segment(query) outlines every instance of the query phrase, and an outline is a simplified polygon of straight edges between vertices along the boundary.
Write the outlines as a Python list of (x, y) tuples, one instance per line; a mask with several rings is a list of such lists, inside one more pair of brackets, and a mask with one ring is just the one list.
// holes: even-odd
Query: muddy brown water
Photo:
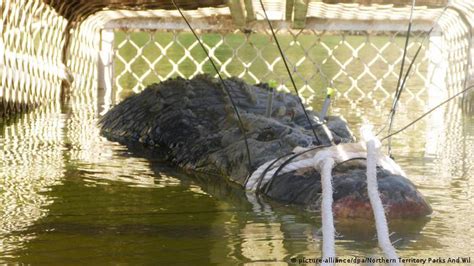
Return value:
[[(100, 96), (86, 92), (74, 96), (67, 106), (51, 105), (45, 106), (0, 124), (0, 263), (17, 263), (55, 265), (151, 264), (166, 265), (174, 264), (197, 265), (220, 264), (282, 264), (308, 262), (321, 256), (320, 218), (318, 214), (308, 213), (289, 206), (283, 206), (262, 199), (256, 202), (249, 201), (240, 189), (212, 180), (205, 181), (186, 175), (162, 161), (159, 154), (138, 152), (102, 138), (96, 124), (102, 110)], [(433, 214), (425, 219), (389, 221), (393, 240), (400, 256), (407, 259), (429, 259), (447, 262), (451, 258), (474, 256), (472, 220), (474, 216), (474, 116), (462, 112), (457, 102), (453, 102), (395, 137), (393, 145), (395, 158), (433, 207)], [(391, 100), (386, 94), (376, 92), (362, 97), (356, 92), (345, 96), (339, 95), (331, 108), (331, 113), (343, 115), (356, 135), (364, 118), (371, 121), (377, 129), (386, 123), (386, 116)], [(345, 258), (379, 258), (383, 256), (377, 245), (373, 222), (366, 220), (337, 220), (336, 255)], [(431, 99), (426, 91), (419, 95), (407, 94), (402, 99), (394, 128), (400, 128), (443, 98)], [(423, 84), (410, 84), (414, 91)], [(315, 104), (317, 111), (321, 105)]]

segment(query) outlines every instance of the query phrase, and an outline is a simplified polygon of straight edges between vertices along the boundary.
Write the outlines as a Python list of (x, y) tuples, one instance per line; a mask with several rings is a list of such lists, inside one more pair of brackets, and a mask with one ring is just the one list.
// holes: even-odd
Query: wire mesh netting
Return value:
[(68, 75), (62, 61), (62, 49), (64, 45), (67, 20), (58, 15), (56, 11), (40, 0), (16, 1), (4, 0), (1, 4), (2, 18), (1, 29), (2, 39), (0, 43), (1, 71), (0, 92), (2, 112), (16, 111), (48, 101), (58, 99), (61, 85), (61, 78)]
[[(366, 32), (320, 32), (313, 30), (287, 30), (278, 36), (298, 86), (306, 103), (311, 104), (324, 96), (328, 85), (336, 88), (340, 96), (355, 101), (372, 98), (377, 99), (375, 104), (383, 103), (391, 98), (398, 78), (399, 66), (402, 59), (405, 38), (402, 33), (392, 32), (375, 34)], [(209, 61), (193, 36), (188, 31), (116, 31), (116, 36), (114, 53), (115, 59), (115, 86), (119, 95), (123, 90), (138, 92), (151, 83), (165, 80), (174, 76), (190, 77), (204, 73), (210, 73), (216, 76)], [(219, 65), (221, 74), (227, 77), (236, 76), (250, 83), (257, 83), (275, 80), (279, 85), (278, 89), (291, 92), (291, 84), (276, 46), (268, 32), (260, 32), (244, 33), (238, 31), (221, 34), (201, 31), (201, 37), (214, 61)], [(407, 89), (410, 100), (425, 101), (425, 88), (428, 59), (425, 52), (427, 46), (423, 46), (420, 58), (416, 62)], [(424, 33), (415, 33), (409, 45), (409, 54), (413, 54), (420, 44)], [(412, 91), (410, 87), (417, 88)]]
[[(101, 102), (98, 96), (104, 80), (101, 52), (111, 52), (112, 73), (105, 82), (113, 85), (116, 100), (143, 89), (147, 84), (178, 76), (188, 78), (201, 73), (214, 74), (209, 61), (176, 12), (171, 10), (109, 10), (97, 12), (97, 6), (84, 4), (76, 6), (61, 1), (19, 0), (2, 0), (0, 5), (2, 12), (0, 58), (0, 92), (2, 114), (19, 111), (45, 102), (58, 101), (62, 95), (87, 93), (93, 101)], [(308, 6), (306, 26), (302, 29), (294, 29), (285, 12), (285, 6), (264, 1), (268, 9), (303, 98), (307, 104), (317, 106), (327, 86), (336, 87), (339, 101), (346, 101), (355, 109), (360, 101), (371, 101), (375, 107), (382, 108), (393, 96), (401, 58), (409, 8), (384, 5), (365, 6), (346, 4), (333, 5), (311, 1)], [(414, 66), (402, 104), (426, 103), (427, 95), (436, 90), (453, 93), (462, 89), (473, 72), (471, 58), (473, 53), (472, 36), (473, 15), (472, 4), (465, 1), (454, 1), (436, 24), (435, 31), (427, 36), (427, 29), (442, 12), (442, 8), (416, 7), (414, 13), (415, 25), (420, 27), (412, 34), (408, 52), (408, 63), (425, 35), (428, 40), (424, 42), (421, 54)], [(203, 8), (186, 12), (224, 76), (237, 76), (251, 83), (276, 81), (280, 90), (289, 91), (289, 78), (283, 68), (283, 61), (267, 28), (262, 20), (261, 10), (255, 1), (246, 1), (252, 8), (254, 22), (238, 30), (231, 13), (227, 7)], [(104, 51), (102, 45), (105, 32), (114, 32), (112, 51)]]

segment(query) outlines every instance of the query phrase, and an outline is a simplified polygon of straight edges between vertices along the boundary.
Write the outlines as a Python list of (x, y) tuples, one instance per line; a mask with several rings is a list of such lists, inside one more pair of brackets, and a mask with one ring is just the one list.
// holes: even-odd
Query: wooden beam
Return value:
[(228, 3), (231, 15), (235, 25), (238, 27), (242, 27), (246, 25), (246, 20), (244, 4), (243, 0), (229, 0)]
[(296, 29), (301, 29), (305, 27), (307, 11), (308, 9), (309, 0), (294, 0), (294, 5), (293, 22), (292, 27)]
[(255, 12), (253, 6), (252, 0), (244, 0), (245, 7), (246, 11), (246, 15), (247, 23), (251, 22), (256, 20)]
[(294, 1), (296, 0), (287, 0), (286, 3), (286, 21), (292, 21), (293, 17), (294, 5)]

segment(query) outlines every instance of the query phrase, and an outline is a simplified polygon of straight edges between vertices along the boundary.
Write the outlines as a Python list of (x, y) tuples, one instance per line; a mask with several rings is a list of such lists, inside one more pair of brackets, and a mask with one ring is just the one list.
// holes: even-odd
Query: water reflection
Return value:
[[(163, 163), (163, 156), (158, 152), (145, 152), (138, 147), (128, 147), (108, 141), (100, 136), (96, 123), (98, 115), (97, 98), (93, 91), (73, 94), (69, 106), (62, 108), (54, 104), (36, 110), (3, 125), (1, 138), (0, 199), (0, 262), (45, 263), (149, 263), (235, 264), (286, 263), (292, 258), (314, 258), (320, 256), (320, 219), (317, 214), (308, 214), (291, 207), (283, 206), (247, 195), (239, 188), (216, 179), (200, 176), (191, 177)], [(473, 202), (474, 130), (474, 117), (464, 115), (455, 102), (394, 138), (394, 155), (413, 181), (433, 205), (434, 213), (430, 219), (414, 221), (394, 221), (390, 224), (399, 254), (403, 256), (448, 256), (469, 255), (473, 234), (469, 229), (474, 212), (472, 206)], [(379, 256), (373, 225), (363, 221), (347, 221), (339, 220), (335, 226), (340, 236), (336, 242), (337, 254), (349, 256)], [(380, 127), (386, 119), (377, 113), (370, 113), (373, 104), (360, 104), (356, 112), (348, 105), (339, 100), (337, 112), (342, 113), (353, 127), (357, 128), (364, 116)], [(402, 126), (429, 107), (406, 103), (395, 127)]]
[(150, 170), (150, 166), (148, 161), (144, 159), (131, 156), (127, 147), (114, 142), (110, 142), (100, 135), (100, 131), (97, 126), (98, 112), (96, 95), (92, 92), (77, 93), (70, 101), (70, 105), (67, 111), (66, 130), (66, 138), (69, 149), (67, 161), (79, 172), (88, 185), (102, 185), (107, 184), (107, 181), (118, 181), (126, 183), (130, 186), (143, 187), (160, 187), (181, 184), (178, 179), (165, 175), (160, 175), (159, 182), (156, 184), (154, 175)]
[[(226, 237), (216, 243), (210, 253), (215, 263), (225, 263), (222, 259), (224, 251), (228, 259), (236, 262), (248, 264), (271, 263), (287, 263), (292, 258), (313, 258), (321, 256), (321, 246), (320, 215), (304, 213), (292, 207), (287, 207), (247, 193), (235, 185), (219, 181), (196, 177), (191, 179), (198, 184), (205, 193), (218, 200), (219, 211), (213, 223), (217, 234), (222, 234), (222, 229)], [(340, 254), (347, 254), (361, 256), (373, 255), (382, 256), (377, 247), (375, 226), (372, 222), (365, 220), (349, 220), (337, 220), (336, 228), (339, 235), (337, 244)], [(430, 218), (406, 221), (398, 220), (391, 222), (392, 240), (396, 242), (397, 249), (405, 249), (422, 238), (421, 232)], [(137, 150), (135, 156), (145, 156)], [(180, 179), (190, 178), (178, 175)], [(152, 163), (152, 167), (161, 167)], [(436, 239), (432, 241), (437, 245)]]
[(0, 172), (0, 252), (7, 255), (15, 249), (23, 247), (24, 242), (32, 238), (35, 234), (28, 234), (10, 235), (10, 233), (24, 230), (40, 218), (44, 217), (49, 213), (46, 207), (54, 201), (46, 192), (50, 190), (51, 186), (60, 184), (64, 171), (65, 165), (62, 157), (64, 152), (63, 137), (64, 120), (57, 104), (53, 104), (36, 110), (19, 118), (9, 122), (1, 128), (2, 135), (0, 139), (1, 147), (0, 152), (2, 160)]

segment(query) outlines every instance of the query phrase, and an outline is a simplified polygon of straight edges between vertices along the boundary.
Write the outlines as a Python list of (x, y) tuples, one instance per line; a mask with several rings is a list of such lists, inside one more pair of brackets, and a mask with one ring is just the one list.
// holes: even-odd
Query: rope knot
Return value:
[(318, 170), (322, 169), (324, 165), (328, 162), (332, 161), (332, 163), (333, 165), (335, 161), (333, 157), (334, 157), (334, 153), (331, 150), (327, 149), (316, 153), (313, 157), (312, 159), (313, 163), (313, 167), (317, 170)]

